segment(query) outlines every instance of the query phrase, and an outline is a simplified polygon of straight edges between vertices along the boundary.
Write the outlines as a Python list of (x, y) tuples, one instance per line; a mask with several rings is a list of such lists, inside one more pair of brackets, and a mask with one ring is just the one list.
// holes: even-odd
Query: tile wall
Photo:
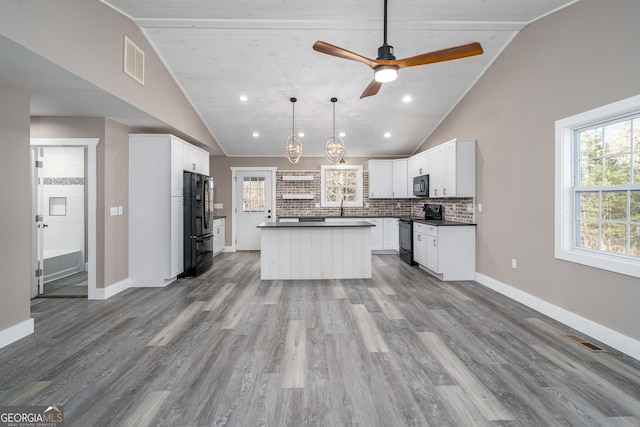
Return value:
[[(317, 170), (297, 170), (289, 171), (279, 169), (276, 173), (276, 210), (278, 217), (317, 216), (340, 216), (340, 208), (324, 208), (314, 206), (320, 203), (321, 195), (321, 172)], [(421, 217), (425, 214), (422, 210), (424, 203), (436, 203), (444, 205), (445, 219), (448, 220), (469, 223), (474, 223), (474, 198), (455, 198), (435, 199), (423, 198), (417, 199), (413, 198), (399, 199), (368, 199), (368, 171), (364, 170), (363, 174), (364, 186), (364, 203), (370, 207), (344, 208), (344, 216), (365, 216), (369, 217), (384, 216), (412, 216)], [(283, 181), (282, 176), (313, 176), (313, 181)], [(283, 194), (312, 194), (314, 199), (283, 199)], [(471, 211), (467, 210), (471, 204)]]

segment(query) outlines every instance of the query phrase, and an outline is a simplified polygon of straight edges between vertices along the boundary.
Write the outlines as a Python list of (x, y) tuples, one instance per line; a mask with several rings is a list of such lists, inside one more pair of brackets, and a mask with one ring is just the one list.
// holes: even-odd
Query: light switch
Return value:
[(110, 207), (110, 216), (117, 216), (118, 214), (118, 208), (116, 207)]
[(214, 204), (213, 208), (216, 209), (223, 209), (223, 203), (214, 203)]
[(123, 215), (123, 206), (118, 206), (118, 215)]

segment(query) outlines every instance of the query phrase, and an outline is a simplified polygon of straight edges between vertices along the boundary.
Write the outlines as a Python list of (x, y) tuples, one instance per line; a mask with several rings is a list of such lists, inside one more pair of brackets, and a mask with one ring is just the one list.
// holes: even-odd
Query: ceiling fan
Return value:
[(395, 80), (399, 69), (414, 66), (446, 61), (468, 57), (482, 54), (483, 50), (480, 43), (475, 42), (468, 44), (425, 53), (402, 59), (396, 59), (393, 53), (393, 47), (387, 44), (387, 0), (384, 0), (384, 34), (383, 45), (378, 48), (378, 55), (377, 59), (371, 59), (337, 46), (321, 41), (316, 41), (312, 48), (319, 52), (330, 55), (363, 63), (374, 70), (374, 78), (361, 95), (360, 99), (377, 94), (383, 83)]

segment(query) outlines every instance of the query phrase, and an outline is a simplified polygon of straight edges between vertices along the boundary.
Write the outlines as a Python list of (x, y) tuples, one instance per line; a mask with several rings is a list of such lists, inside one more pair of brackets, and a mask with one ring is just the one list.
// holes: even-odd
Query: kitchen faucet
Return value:
[(340, 211), (340, 215), (341, 217), (344, 216), (344, 207), (343, 209), (344, 198), (342, 198), (341, 201)]

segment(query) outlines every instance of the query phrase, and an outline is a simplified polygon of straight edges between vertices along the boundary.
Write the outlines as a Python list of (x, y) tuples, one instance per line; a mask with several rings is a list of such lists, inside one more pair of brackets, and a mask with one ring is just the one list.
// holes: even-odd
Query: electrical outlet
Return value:
[(118, 206), (118, 215), (123, 215), (123, 206)]
[(401, 203), (399, 202), (397, 202), (397, 208), (401, 208)]
[(315, 207), (318, 208), (320, 207), (320, 203), (315, 203)]
[(480, 203), (478, 203), (478, 212), (482, 212), (483, 210), (482, 204)]
[(468, 203), (467, 206), (467, 212), (473, 212), (473, 205), (472, 203)]
[(369, 203), (365, 203), (365, 208), (369, 208)]
[(516, 259), (512, 259), (511, 264), (512, 268), (515, 269), (517, 268), (517, 261)]

